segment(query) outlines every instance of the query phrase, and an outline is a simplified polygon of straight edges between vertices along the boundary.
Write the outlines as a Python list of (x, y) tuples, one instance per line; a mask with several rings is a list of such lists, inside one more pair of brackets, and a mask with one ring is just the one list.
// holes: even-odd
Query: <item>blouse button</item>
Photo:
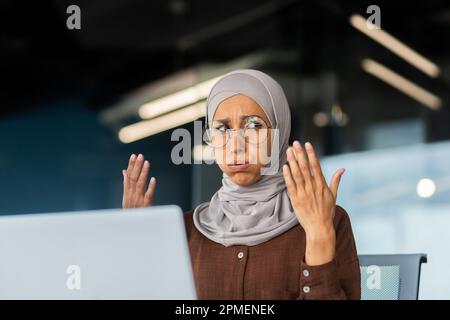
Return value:
[(309, 293), (310, 291), (310, 287), (308, 286), (304, 286), (303, 289), (304, 294), (305, 293)]
[(304, 277), (309, 277), (310, 274), (308, 270), (306, 269), (302, 271), (304, 272), (303, 273)]
[(242, 259), (244, 255), (244, 254), (242, 251), (238, 253), (237, 257), (240, 259)]

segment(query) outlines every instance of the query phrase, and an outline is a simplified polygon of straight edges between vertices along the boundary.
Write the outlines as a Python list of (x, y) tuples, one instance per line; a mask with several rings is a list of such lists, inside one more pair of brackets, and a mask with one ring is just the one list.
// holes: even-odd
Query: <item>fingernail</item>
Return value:
[(154, 183), (156, 181), (155, 177), (153, 177), (150, 179), (150, 183)]
[(133, 154), (130, 156), (130, 160), (134, 161), (134, 160), (136, 156), (137, 155)]
[(311, 148), (312, 146), (310, 142), (306, 142), (305, 145), (306, 147)]
[(144, 166), (147, 168), (149, 166), (149, 162), (147, 160), (144, 162)]
[(139, 154), (137, 159), (140, 160), (142, 160), (143, 156), (142, 154)]
[(301, 148), (301, 145), (299, 141), (297, 140), (295, 140), (293, 144), (295, 147), (300, 148)]

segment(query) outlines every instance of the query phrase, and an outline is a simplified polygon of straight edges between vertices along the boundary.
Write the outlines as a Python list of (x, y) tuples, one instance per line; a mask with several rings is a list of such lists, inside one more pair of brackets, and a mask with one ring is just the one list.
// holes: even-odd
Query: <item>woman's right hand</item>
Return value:
[(150, 166), (149, 161), (145, 160), (142, 154), (137, 155), (132, 154), (129, 160), (128, 168), (126, 170), (122, 170), (124, 182), (123, 183), (124, 188), (123, 191), (123, 195), (122, 208), (128, 208), (149, 207), (152, 205), (154, 192), (156, 183), (156, 180), (153, 176), (147, 186), (147, 182)]

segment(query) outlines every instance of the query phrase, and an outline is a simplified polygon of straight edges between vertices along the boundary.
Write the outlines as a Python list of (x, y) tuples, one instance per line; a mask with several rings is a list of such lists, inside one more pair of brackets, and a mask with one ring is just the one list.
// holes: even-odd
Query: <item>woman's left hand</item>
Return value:
[(307, 142), (305, 145), (306, 153), (303, 150), (299, 142), (295, 140), (293, 147), (289, 147), (287, 151), (287, 156), (289, 167), (286, 163), (283, 167), (283, 173), (287, 188), (288, 193), (294, 210), (297, 217), (306, 234), (306, 242), (305, 263), (311, 266), (324, 264), (333, 260), (334, 258), (336, 246), (336, 236), (333, 221), (335, 212), (337, 193), (341, 177), (345, 170), (342, 168), (336, 171), (329, 186), (324, 178), (319, 161), (311, 144)]

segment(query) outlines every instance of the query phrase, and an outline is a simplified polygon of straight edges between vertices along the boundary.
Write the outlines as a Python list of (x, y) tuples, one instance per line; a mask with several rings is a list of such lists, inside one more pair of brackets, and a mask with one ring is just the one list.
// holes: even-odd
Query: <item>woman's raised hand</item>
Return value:
[(145, 160), (142, 154), (137, 155), (132, 154), (129, 160), (128, 168), (126, 170), (122, 170), (123, 176), (123, 196), (122, 207), (125, 208), (150, 207), (152, 205), (156, 182), (156, 178), (152, 177), (149, 183), (147, 182), (149, 173), (150, 165), (149, 161)]
[(305, 262), (309, 265), (318, 265), (326, 263), (333, 260), (335, 252), (336, 236), (333, 221), (336, 205), (337, 194), (340, 180), (345, 170), (341, 167), (333, 176), (329, 186), (324, 178), (319, 161), (313, 147), (309, 142), (305, 144), (306, 154), (298, 141), (294, 141), (293, 147), (289, 147), (287, 151), (287, 157), (289, 165), (285, 164), (283, 167), (283, 173), (287, 188), (288, 193), (294, 210), (297, 217), (306, 234), (306, 247)]

